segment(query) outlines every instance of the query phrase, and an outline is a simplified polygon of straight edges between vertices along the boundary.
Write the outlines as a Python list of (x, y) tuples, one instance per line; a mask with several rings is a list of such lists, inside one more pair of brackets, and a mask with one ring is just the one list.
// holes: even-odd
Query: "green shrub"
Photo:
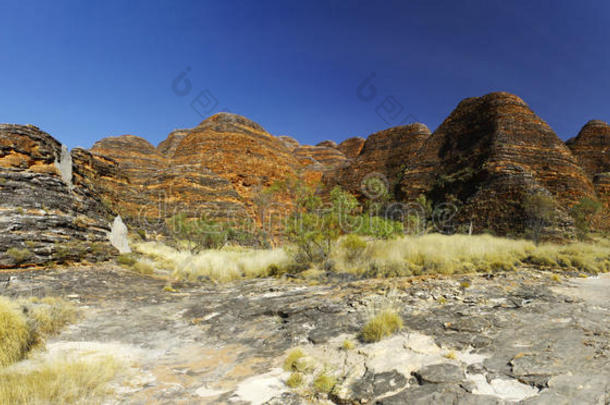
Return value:
[(29, 249), (9, 248), (6, 253), (9, 256), (14, 260), (15, 264), (20, 264), (25, 262), (29, 259), (33, 257), (33, 254)]
[(342, 349), (346, 351), (352, 350), (355, 348), (355, 344), (350, 340), (349, 339), (345, 339), (342, 344)]
[(592, 223), (596, 215), (602, 208), (602, 204), (598, 201), (585, 197), (579, 201), (579, 203), (572, 207), (572, 208), (570, 213), (574, 219), (578, 239), (582, 240), (586, 239), (588, 233), (591, 229)]
[(361, 332), (361, 337), (363, 341), (368, 343), (380, 341), (383, 338), (391, 335), (397, 332), (403, 328), (403, 321), (399, 314), (395, 311), (390, 309), (385, 309), (372, 318), (369, 322), (365, 324)]

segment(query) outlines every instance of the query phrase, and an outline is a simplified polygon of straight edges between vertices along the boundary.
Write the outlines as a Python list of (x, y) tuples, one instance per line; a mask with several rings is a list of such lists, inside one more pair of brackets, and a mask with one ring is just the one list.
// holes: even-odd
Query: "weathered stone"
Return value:
[(389, 372), (375, 373), (367, 372), (362, 379), (353, 384), (351, 388), (353, 398), (361, 402), (365, 402), (363, 400), (369, 401), (385, 394), (395, 392), (404, 387), (407, 383), (406, 377), (394, 370)]
[(610, 124), (599, 120), (591, 120), (583, 127), (577, 136), (567, 141), (566, 143), (574, 155), (576, 156), (586, 173), (592, 178), (597, 174), (602, 173), (610, 172)]
[(180, 144), (176, 150), (173, 164), (181, 165), (198, 163), (222, 178), (227, 179), (237, 193), (251, 211), (251, 215), (254, 216), (252, 200), (259, 189), (294, 174), (296, 170), (300, 165), (280, 139), (269, 134), (258, 124), (236, 114), (224, 113), (219, 113), (205, 120), (199, 125), (191, 130), (189, 134)]
[(502, 234), (523, 231), (526, 220), (521, 202), (525, 195), (535, 192), (548, 192), (557, 202), (557, 212), (563, 231), (569, 231), (571, 224), (565, 209), (585, 197), (595, 197), (592, 183), (570, 151), (546, 123), (532, 112), (525, 102), (518, 97), (508, 93), (492, 93), (482, 97), (465, 99), (426, 141), (418, 154), (418, 158), (409, 164), (402, 175), (401, 184), (401, 197), (407, 201), (411, 201), (423, 193), (436, 202), (454, 201), (460, 207), (454, 219), (454, 224), (468, 224), (472, 221), (474, 232), (489, 229)]
[(157, 146), (157, 150), (163, 155), (168, 158), (172, 158), (177, 148), (180, 143), (189, 133), (190, 129), (176, 129), (169, 134), (168, 137)]
[(277, 137), (283, 142), (286, 147), (291, 151), (300, 146), (300, 144), (295, 138), (285, 135), (281, 135)]
[(417, 153), (425, 141), (430, 135), (430, 131), (425, 125), (417, 123), (408, 125), (392, 128), (372, 134), (367, 139), (358, 155), (350, 164), (326, 177), (326, 182), (330, 184), (337, 184), (357, 195), (361, 195), (365, 186), (362, 181), (370, 176), (379, 176), (392, 195), (401, 173), (407, 165), (412, 164), (413, 160), (417, 158)]
[(73, 168), (72, 157), (62, 145), (48, 134), (32, 126), (1, 124), (0, 129), (0, 268), (41, 264), (53, 261), (63, 262), (67, 260), (78, 261), (85, 259), (93, 261), (103, 260), (115, 252), (108, 243), (107, 234), (110, 229), (107, 219), (112, 213), (101, 204), (100, 199), (88, 185), (79, 182), (78, 171)]
[(132, 185), (142, 185), (155, 173), (159, 170), (167, 167), (168, 163), (153, 145), (143, 138), (131, 135), (124, 135), (116, 137), (107, 137), (95, 143), (90, 151), (95, 154), (111, 158), (118, 162), (121, 169), (126, 175)]
[(355, 159), (360, 153), (363, 148), (365, 143), (365, 139), (361, 137), (353, 137), (345, 140), (340, 143), (337, 147), (348, 159)]
[(463, 369), (456, 365), (452, 364), (436, 364), (427, 366), (413, 373), (413, 374), (421, 385), (429, 383), (437, 384), (442, 383), (458, 383), (465, 380), (465, 375)]
[(304, 145), (294, 149), (293, 153), (302, 165), (306, 166), (317, 163), (321, 164), (323, 170), (330, 170), (338, 168), (345, 164), (347, 160), (343, 153), (336, 148), (325, 146), (316, 146)]
[(315, 146), (327, 147), (337, 149), (338, 146), (336, 142), (331, 140), (327, 140), (320, 142)]

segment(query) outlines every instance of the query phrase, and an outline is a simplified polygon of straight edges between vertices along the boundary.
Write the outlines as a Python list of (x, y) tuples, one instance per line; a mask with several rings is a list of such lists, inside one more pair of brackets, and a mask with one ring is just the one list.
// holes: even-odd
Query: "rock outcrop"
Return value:
[(161, 153), (151, 144), (146, 140), (140, 137), (132, 135), (124, 135), (115, 137), (107, 137), (95, 143), (91, 150), (92, 153), (110, 158), (118, 162), (121, 170), (128, 178), (132, 185), (142, 185), (153, 175), (159, 170), (167, 167), (167, 161)]
[(317, 146), (333, 148), (337, 149), (338, 146), (336, 142), (331, 140), (326, 140), (319, 143), (315, 145)]
[(173, 165), (183, 165), (200, 164), (205, 168), (229, 182), (242, 200), (249, 206), (253, 205), (252, 200), (259, 189), (294, 174), (300, 165), (282, 140), (268, 133), (258, 124), (239, 115), (227, 113), (220, 113), (210, 117), (191, 130), (189, 134), (180, 144), (174, 153)]
[(592, 183), (570, 151), (547, 124), (532, 111), (522, 99), (509, 93), (493, 93), (485, 96), (463, 100), (451, 114), (426, 141), (420, 150), (417, 159), (410, 163), (402, 174), (400, 196), (409, 202), (423, 193), (436, 202), (447, 201), (455, 203), (459, 209), (455, 219), (458, 224), (472, 222), (474, 230), (490, 229), (503, 234), (522, 231), (526, 221), (521, 202), (526, 194), (536, 192), (550, 193), (557, 203), (557, 217), (566, 231), (570, 226), (570, 220), (564, 210), (584, 197), (595, 197)]
[(157, 150), (163, 155), (167, 158), (172, 158), (177, 148), (180, 143), (189, 133), (190, 129), (178, 129), (171, 132), (166, 139), (157, 146)]
[(281, 135), (277, 137), (283, 142), (286, 147), (291, 151), (300, 146), (300, 144), (295, 138), (285, 135)]
[(240, 197), (229, 181), (212, 172), (201, 164), (195, 163), (185, 163), (183, 164), (173, 164), (168, 168), (160, 171), (150, 178), (145, 186), (148, 203), (140, 206), (140, 226), (146, 229), (162, 228), (164, 220), (178, 214), (183, 214), (191, 218), (209, 218), (207, 219), (234, 221), (248, 217), (248, 212)]
[(610, 124), (599, 120), (591, 120), (584, 126), (576, 137), (569, 140), (566, 143), (578, 160), (585, 171), (591, 178), (600, 173), (610, 172)]
[(569, 140), (566, 143), (578, 160), (585, 171), (592, 180), (599, 200), (604, 204), (604, 211), (599, 226), (606, 229), (610, 228), (610, 125), (605, 122), (597, 120), (591, 120), (584, 126), (576, 137)]
[(355, 159), (359, 155), (363, 148), (365, 143), (365, 139), (361, 137), (352, 137), (347, 139), (340, 143), (337, 147), (348, 159)]
[[(357, 157), (348, 165), (330, 175), (328, 181), (338, 183), (344, 188), (357, 195), (362, 194), (363, 180), (369, 176), (375, 175), (385, 182), (390, 192), (394, 194), (394, 189), (404, 168), (417, 159), (417, 153), (431, 133), (429, 129), (423, 124), (416, 123), (388, 129), (373, 134), (368, 137)], [(356, 140), (349, 142), (357, 144)]]
[(305, 145), (294, 149), (293, 152), (295, 156), (303, 166), (307, 166), (311, 164), (319, 163), (323, 170), (331, 170), (336, 169), (344, 165), (347, 160), (343, 153), (333, 147), (323, 146), (315, 146)]
[(52, 261), (58, 262), (86, 260), (93, 261), (103, 260), (115, 252), (108, 242), (109, 222), (113, 215), (102, 203), (95, 190), (82, 180), (82, 170), (63, 146), (48, 134), (33, 126), (1, 124), (0, 129), (0, 268), (43, 264)]

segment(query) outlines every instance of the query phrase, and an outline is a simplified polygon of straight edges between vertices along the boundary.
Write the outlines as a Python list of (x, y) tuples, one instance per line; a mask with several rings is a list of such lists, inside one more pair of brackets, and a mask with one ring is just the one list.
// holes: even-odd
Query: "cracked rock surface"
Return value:
[[(9, 296), (38, 295), (62, 296), (81, 306), (82, 318), (46, 344), (48, 352), (88, 350), (106, 351), (128, 361), (134, 373), (128, 384), (122, 381), (113, 403), (274, 404), (512, 404), (607, 404), (610, 399), (610, 280), (608, 276), (553, 281), (548, 273), (526, 270), (517, 272), (467, 276), (471, 287), (460, 287), (465, 276), (355, 281), (331, 281), (317, 286), (278, 279), (260, 279), (219, 285), (174, 283), (175, 292), (164, 291), (165, 281), (146, 277), (109, 265), (0, 274), (0, 294)], [(400, 332), (377, 343), (364, 344), (357, 338), (360, 329), (380, 302), (389, 303), (400, 312), (405, 326)], [(290, 373), (281, 368), (288, 353), (297, 346), (304, 352), (308, 366), (303, 369), (303, 385), (292, 390), (285, 384)], [(313, 380), (323, 372), (337, 381), (329, 394), (316, 392)], [(344, 347), (346, 339), (353, 343), (353, 347)]]

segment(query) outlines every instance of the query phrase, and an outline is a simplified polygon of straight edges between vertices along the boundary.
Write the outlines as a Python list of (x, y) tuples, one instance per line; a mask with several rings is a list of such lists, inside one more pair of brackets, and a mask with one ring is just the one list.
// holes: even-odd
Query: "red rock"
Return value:
[(171, 132), (166, 139), (157, 146), (157, 150), (163, 155), (168, 158), (172, 158), (174, 153), (176, 149), (180, 143), (189, 133), (190, 129), (178, 129)]
[(300, 146), (300, 144), (297, 140), (292, 137), (284, 135), (278, 136), (279, 140), (280, 139), (289, 150), (293, 150), (298, 147)]
[(340, 143), (337, 147), (348, 159), (355, 159), (360, 153), (365, 143), (365, 139), (361, 137), (353, 137), (347, 139)]
[(337, 143), (331, 140), (326, 140), (319, 143), (315, 145), (317, 146), (333, 148), (337, 149), (338, 146)]
[(392, 194), (398, 180), (399, 176), (406, 166), (413, 161), (424, 142), (430, 135), (430, 130), (423, 124), (416, 123), (388, 129), (372, 134), (367, 138), (361, 151), (351, 163), (327, 177), (327, 183), (339, 184), (346, 189), (357, 195), (361, 195), (362, 183), (364, 178), (372, 175), (382, 178)]
[(252, 200), (259, 188), (271, 185), (276, 181), (295, 174), (300, 165), (281, 139), (273, 136), (267, 132), (258, 124), (239, 115), (227, 113), (219, 113), (205, 120), (199, 125), (191, 130), (188, 136), (180, 143), (174, 155), (174, 164), (187, 164), (199, 163), (217, 175), (229, 181), (233, 188), (248, 207), (252, 207)]
[(426, 194), (437, 202), (453, 200), (461, 207), (455, 221), (468, 224), (472, 219), (475, 230), (490, 229), (500, 233), (517, 232), (523, 230), (525, 222), (521, 202), (524, 194), (536, 190), (550, 193), (558, 203), (559, 208), (557, 214), (564, 226), (569, 228), (569, 221), (564, 210), (584, 197), (594, 197), (593, 185), (570, 151), (547, 124), (533, 112), (521, 98), (508, 93), (493, 93), (482, 97), (464, 99), (424, 144), (415, 160), (404, 171), (401, 182), (402, 198), (410, 202), (421, 194)]
[(124, 135), (116, 137), (108, 137), (96, 142), (90, 151), (95, 154), (108, 157), (118, 162), (121, 169), (129, 179), (132, 184), (137, 185), (142, 185), (153, 175), (159, 170), (167, 167), (167, 162), (164, 156), (151, 144), (143, 138), (131, 135)]

